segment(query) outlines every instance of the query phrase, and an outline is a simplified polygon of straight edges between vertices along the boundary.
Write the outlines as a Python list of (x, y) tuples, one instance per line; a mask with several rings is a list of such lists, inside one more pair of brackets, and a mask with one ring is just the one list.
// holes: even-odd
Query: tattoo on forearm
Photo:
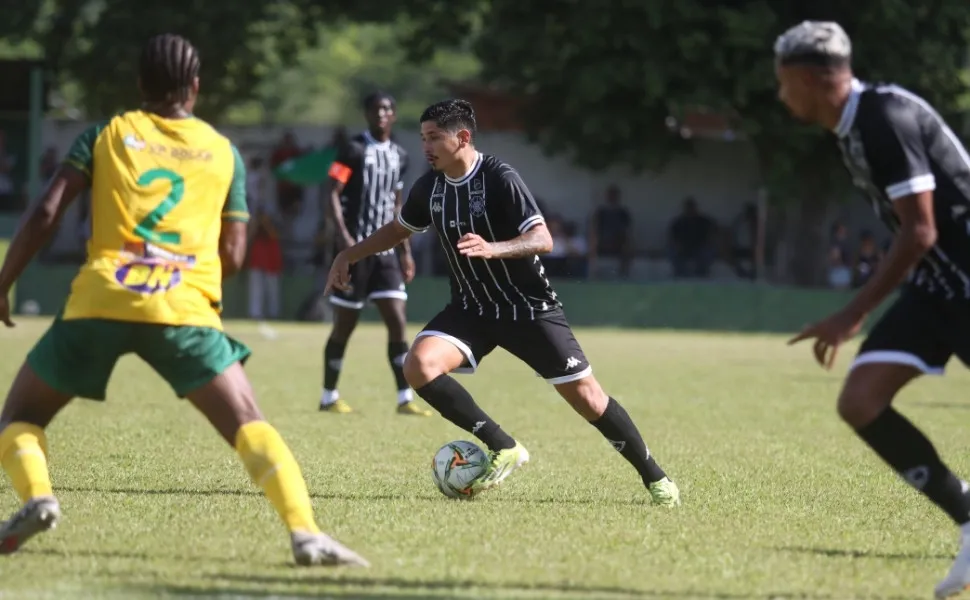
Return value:
[(542, 253), (547, 243), (546, 234), (540, 229), (533, 229), (518, 237), (512, 240), (494, 243), (492, 246), (493, 258), (505, 259), (520, 258), (526, 257)]

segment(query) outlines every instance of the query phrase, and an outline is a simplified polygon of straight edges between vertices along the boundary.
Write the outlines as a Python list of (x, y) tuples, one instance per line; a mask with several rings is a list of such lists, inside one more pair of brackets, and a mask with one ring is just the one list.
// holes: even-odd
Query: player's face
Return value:
[(421, 135), (424, 155), (434, 170), (445, 171), (458, 160), (458, 153), (467, 145), (469, 136), (468, 132), (463, 130), (453, 132), (439, 128), (433, 121), (426, 121), (421, 124)]
[(811, 121), (814, 112), (813, 107), (813, 96), (809, 80), (804, 70), (797, 67), (778, 65), (775, 70), (779, 86), (778, 97), (794, 117), (803, 121)]
[(390, 99), (381, 99), (368, 108), (366, 112), (366, 117), (369, 127), (373, 130), (377, 130), (383, 132), (388, 132), (393, 125), (396, 119), (396, 113), (393, 105)]

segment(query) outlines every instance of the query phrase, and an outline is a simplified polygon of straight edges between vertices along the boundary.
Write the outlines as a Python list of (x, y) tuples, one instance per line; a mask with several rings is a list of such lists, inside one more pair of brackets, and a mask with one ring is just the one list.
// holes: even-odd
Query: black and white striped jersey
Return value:
[(511, 167), (493, 156), (478, 154), (474, 165), (466, 175), (458, 179), (452, 179), (441, 173), (429, 172), (418, 179), (412, 188), (398, 218), (404, 227), (416, 233), (434, 227), (451, 270), (452, 303), (468, 312), (487, 318), (507, 320), (530, 320), (561, 307), (538, 256), (514, 259), (493, 259), (467, 258), (458, 253), (456, 246), (460, 238), (467, 233), (474, 233), (491, 242), (508, 241), (545, 222), (535, 200), (518, 173)]
[(367, 131), (352, 138), (346, 148), (339, 152), (330, 169), (330, 176), (344, 184), (341, 199), (343, 218), (349, 233), (358, 243), (395, 218), (397, 192), (403, 189), (403, 177), (408, 165), (408, 157), (404, 148), (392, 141), (379, 142)]
[(934, 211), (938, 233), (937, 242), (910, 275), (909, 285), (949, 300), (970, 300), (970, 158), (961, 142), (940, 116), (924, 99), (896, 85), (869, 85), (854, 79), (851, 93), (835, 131), (845, 164), (856, 186), (864, 191), (880, 219), (894, 232), (899, 229), (899, 221), (893, 210), (893, 201), (916, 193), (932, 191), (934, 196)]

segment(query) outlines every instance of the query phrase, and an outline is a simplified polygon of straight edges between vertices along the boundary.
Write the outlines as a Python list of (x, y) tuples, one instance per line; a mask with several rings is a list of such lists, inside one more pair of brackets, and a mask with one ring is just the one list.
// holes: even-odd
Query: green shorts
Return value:
[(217, 329), (191, 326), (176, 326), (97, 319), (62, 320), (60, 314), (28, 355), (27, 362), (34, 372), (51, 387), (65, 394), (104, 401), (109, 378), (118, 359), (125, 354), (134, 353), (151, 366), (173, 389), (180, 398), (209, 382), (237, 362), (244, 363), (251, 353), (250, 349)]

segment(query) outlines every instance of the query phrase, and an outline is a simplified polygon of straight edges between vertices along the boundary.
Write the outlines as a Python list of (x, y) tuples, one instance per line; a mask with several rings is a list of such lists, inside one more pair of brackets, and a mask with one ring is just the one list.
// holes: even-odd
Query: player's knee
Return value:
[(556, 389), (575, 411), (588, 421), (593, 421), (599, 418), (604, 413), (610, 399), (594, 376), (588, 376), (579, 380), (556, 385)]
[(868, 386), (862, 381), (849, 377), (838, 398), (837, 411), (842, 420), (855, 429), (859, 429), (872, 422), (891, 403), (892, 397), (886, 398), (879, 391)]
[(434, 353), (424, 351), (420, 348), (413, 348), (408, 354), (403, 367), (403, 372), (408, 385), (417, 390), (441, 375), (446, 374), (448, 370), (443, 360)]

